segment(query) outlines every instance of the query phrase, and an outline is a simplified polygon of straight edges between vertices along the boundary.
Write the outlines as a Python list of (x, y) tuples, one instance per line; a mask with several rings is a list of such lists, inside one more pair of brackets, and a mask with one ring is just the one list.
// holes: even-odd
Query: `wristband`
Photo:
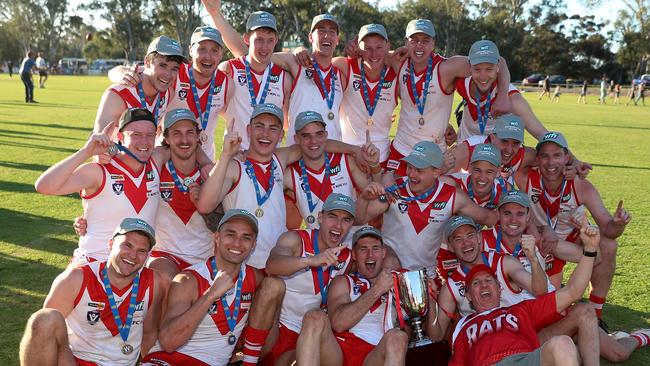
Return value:
[(590, 252), (590, 251), (583, 250), (583, 255), (587, 257), (596, 257), (597, 255), (597, 251)]

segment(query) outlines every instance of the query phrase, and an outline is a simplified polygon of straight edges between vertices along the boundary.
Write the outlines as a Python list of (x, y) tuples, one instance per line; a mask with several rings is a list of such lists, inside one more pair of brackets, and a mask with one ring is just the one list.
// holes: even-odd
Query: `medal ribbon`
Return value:
[(409, 72), (412, 94), (419, 112), (421, 116), (423, 116), (427, 98), (429, 85), (431, 80), (433, 65), (433, 57), (430, 55), (425, 76), (425, 80), (424, 85), (422, 91), (422, 97), (418, 94), (416, 85), (415, 80), (415, 72), (413, 63), (409, 66)]
[[(303, 159), (299, 159), (299, 163), (301, 170), (301, 178), (304, 188), (305, 193), (307, 198), (308, 208), (311, 215), (316, 207), (318, 203), (314, 203), (312, 198), (310, 186), (308, 180), (308, 174)], [(332, 184), (329, 182), (330, 170), (330, 164), (327, 153), (325, 153), (325, 167), (324, 176), (322, 184)]]
[[(475, 201), (475, 195), (473, 190), (471, 177), (469, 177), (467, 186), (468, 192), (468, 196), (478, 204), (478, 197)], [(496, 202), (496, 191), (493, 186), (492, 188), (489, 199), (487, 202), (492, 204), (496, 206), (498, 202)]]
[[(559, 216), (559, 206), (554, 222), (552, 222), (549, 207), (552, 205), (550, 197), (548, 195), (544, 186), (543, 179), (540, 179), (540, 181), (545, 201), (546, 201), (545, 209), (546, 213), (547, 221), (550, 227), (555, 231), (558, 222)], [(557, 198), (558, 202), (558, 206), (561, 205), (561, 201), (564, 194), (566, 184), (566, 180), (567, 179), (563, 178), (559, 197)]]
[(185, 193), (189, 191), (189, 188), (185, 186), (186, 185), (182, 182), (181, 182), (179, 178), (173, 163), (171, 159), (167, 162), (167, 166), (168, 170), (172, 176), (173, 179), (176, 186), (179, 190), (180, 191)]
[(477, 119), (481, 135), (483, 135), (485, 130), (490, 113), (491, 101), (491, 97), (492, 89), (487, 93), (485, 106), (481, 107), (480, 100), (480, 95), (477, 87), (477, 91), (475, 95), (475, 99), (477, 110)]
[[(327, 285), (325, 284), (324, 277), (323, 269), (320, 264), (317, 268), (317, 274), (322, 303), (322, 306), (325, 306), (327, 303)], [(315, 229), (313, 232), (313, 238), (312, 243), (313, 241), (314, 256), (318, 255), (320, 251), (318, 245), (318, 239), (319, 229)], [(332, 266), (327, 267), (329, 278), (331, 278)]]
[[(502, 231), (500, 227), (497, 232), (496, 243), (496, 252), (498, 253), (502, 253), (502, 248), (501, 244), (502, 240)], [(512, 256), (517, 257), (522, 249), (521, 244), (522, 243), (517, 243), (515, 246), (514, 250), (511, 254)]]
[(208, 93), (207, 101), (205, 111), (202, 111), (198, 91), (195, 80), (193, 76), (193, 71), (192, 67), (189, 67), (188, 74), (191, 88), (198, 115), (197, 117), (200, 119), (201, 125), (201, 130), (205, 131), (207, 127), (211, 108), (212, 106), (212, 99), (214, 94), (215, 84), (215, 77), (213, 73), (210, 83), (206, 92)]
[(106, 266), (101, 270), (101, 275), (105, 291), (109, 301), (109, 305), (116, 325), (122, 340), (126, 343), (129, 335), (136, 306), (136, 303), (139, 285), (140, 275), (138, 271), (133, 281), (129, 305), (126, 319), (124, 323), (122, 323), (118, 308), (114, 296), (111, 285), (109, 281)]
[[(243, 266), (240, 266), (240, 271), (235, 290), (234, 309), (232, 315), (230, 312), (230, 308), (227, 303), (225, 294), (220, 298), (221, 302), (227, 322), (229, 331), (232, 335), (236, 326), (239, 312), (240, 308), (242, 284), (243, 284), (244, 271)], [(212, 279), (216, 278), (218, 271), (215, 257), (212, 257), (211, 266), (212, 264)]]
[[(488, 257), (487, 256), (485, 251), (481, 252), (483, 264), (484, 264), (489, 267), (491, 267), (489, 263)], [(461, 264), (460, 263), (460, 267), (464, 274), (467, 275), (470, 271), (470, 269), (465, 266)]]
[(271, 159), (270, 176), (269, 175), (268, 189), (263, 196), (261, 195), (259, 186), (258, 181), (253, 168), (252, 164), (249, 160), (245, 160), (244, 163), (246, 167), (246, 171), (253, 183), (255, 190), (258, 207), (260, 207), (267, 201), (271, 194), (274, 186), (275, 181), (275, 177), (274, 175), (276, 167), (275, 161)]
[(119, 150), (126, 153), (128, 155), (134, 159), (138, 162), (144, 165), (148, 164), (147, 163), (146, 161), (143, 161), (140, 159), (120, 142), (116, 143), (115, 144), (115, 145), (117, 148)]
[[(148, 107), (142, 84), (142, 82), (140, 82), (137, 87), (138, 92), (140, 101), (141, 103), (141, 107), (144, 109), (148, 109)], [(154, 117), (154, 123), (157, 127), (158, 125), (158, 116), (160, 101), (159, 103), (159, 98), (160, 94), (158, 93), (156, 94), (156, 98), (154, 101), (154, 109), (153, 113)]]
[(423, 199), (429, 196), (433, 192), (437, 189), (438, 185), (438, 181), (436, 179), (436, 184), (430, 189), (418, 196), (410, 197), (404, 197), (398, 194), (398, 190), (404, 188), (408, 182), (407, 178), (399, 185), (395, 184), (385, 188), (385, 191), (391, 194), (396, 198), (405, 202), (409, 202)]
[(321, 73), (320, 68), (318, 64), (313, 58), (312, 63), (315, 73), (318, 77), (320, 84), (320, 88), (322, 92), (323, 98), (326, 102), (329, 110), (332, 110), (335, 97), (335, 83), (336, 75), (335, 77), (333, 66), (330, 66), (330, 69), (328, 73), (330, 77), (330, 92), (327, 91), (325, 83), (325, 79)]
[(367, 109), (370, 117), (372, 117), (379, 100), (383, 86), (386, 72), (387, 68), (384, 66), (381, 72), (379, 83), (375, 95), (375, 99), (371, 103), (369, 96), (369, 88), (367, 84), (365, 74), (363, 61), (361, 61), (360, 69), (361, 75), (361, 80), (363, 96), (364, 102)]
[[(272, 64), (269, 63), (265, 71), (266, 77), (264, 85), (262, 89), (262, 93), (258, 102), (254, 89), (254, 85), (251, 70), (250, 65), (245, 55), (243, 61), (245, 68), (246, 75), (249, 93), (251, 100), (251, 106), (255, 106), (257, 104), (264, 104), (269, 88), (271, 75)], [(262, 87), (261, 83), (259, 87)], [(261, 77), (264, 78), (264, 76)]]

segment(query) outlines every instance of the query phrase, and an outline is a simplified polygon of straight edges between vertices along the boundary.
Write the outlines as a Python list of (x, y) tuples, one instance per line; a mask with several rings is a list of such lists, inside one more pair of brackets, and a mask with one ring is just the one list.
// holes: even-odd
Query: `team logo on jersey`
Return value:
[(183, 89), (188, 89), (192, 86), (188, 83), (181, 82), (180, 84), (180, 88)]
[(280, 78), (279, 75), (272, 75), (274, 74), (270, 75), (269, 80), (270, 83), (275, 83), (279, 82)]
[(135, 307), (135, 311), (143, 311), (144, 309), (144, 301), (141, 301), (137, 303)]
[(432, 209), (437, 210), (441, 210), (445, 208), (447, 203), (447, 201), (436, 201), (432, 203)]
[(172, 199), (173, 192), (174, 191), (165, 189), (166, 190), (161, 190), (161, 195), (162, 199), (166, 202), (170, 202)]
[(356, 284), (353, 287), (353, 294), (355, 295), (359, 295), (360, 291), (360, 285)]
[(312, 69), (305, 69), (305, 75), (308, 79), (312, 79), (313, 77), (314, 70)]
[(410, 72), (408, 68), (404, 71), (406, 72), (402, 75), (402, 83), (405, 84), (406, 84), (409, 77), (409, 72)]
[(164, 106), (165, 104), (165, 96), (162, 96), (160, 99), (158, 107), (160, 108)]
[(567, 194), (562, 197), (561, 202), (561, 203), (565, 203), (570, 201), (572, 196), (571, 192), (568, 192)]
[(123, 175), (115, 174), (111, 174), (110, 177), (111, 180), (124, 180), (124, 176)]
[(100, 311), (104, 309), (105, 307), (105, 303), (101, 302), (89, 302), (86, 304), (90, 307), (96, 308)]
[(216, 86), (215, 85), (213, 92), (215, 94), (219, 93), (222, 89), (222, 86), (220, 85)]
[(101, 316), (99, 311), (97, 310), (92, 310), (87, 312), (87, 317), (86, 315), (87, 320), (90, 325), (94, 325), (99, 321)]
[(460, 297), (465, 297), (466, 287), (464, 281), (458, 281), (460, 282), (456, 282), (456, 286), (457, 285)]
[(354, 91), (358, 91), (359, 90), (361, 86), (361, 82), (358, 80), (354, 80), (352, 86), (353, 84), (353, 89)]
[(183, 101), (187, 98), (188, 92), (187, 90), (182, 89), (178, 91), (178, 96), (181, 101)]
[(163, 181), (161, 182), (160, 183), (160, 188), (163, 189), (173, 189), (175, 187), (175, 183), (172, 181), (173, 182), (166, 181), (168, 182)]
[(337, 270), (340, 270), (344, 268), (345, 262), (337, 262), (337, 264), (333, 267)]
[(450, 259), (448, 260), (444, 260), (442, 261), (442, 265), (443, 269), (448, 270), (457, 268), (459, 263), (458, 259)]
[(533, 194), (531, 197), (532, 202), (536, 204), (539, 203), (540, 199), (540, 194)]
[(392, 85), (393, 81), (385, 81), (382, 85), (382, 89), (387, 89), (392, 87)]
[(211, 304), (210, 308), (208, 309), (208, 313), (209, 315), (213, 315), (217, 313), (218, 311), (218, 304), (217, 302), (213, 302), (215, 303)]
[(398, 204), (398, 208), (401, 213), (403, 213), (407, 212), (408, 208), (408, 204), (403, 202), (399, 203)]
[(112, 188), (115, 194), (117, 195), (121, 195), (123, 192), (124, 184), (121, 182), (117, 182), (112, 184)]
[(338, 165), (334, 167), (330, 167), (330, 175), (335, 175), (341, 172), (341, 167), (342, 166)]
[(154, 178), (154, 174), (153, 170), (148, 170), (146, 173), (146, 179), (149, 180), (153, 180)]
[(241, 297), (241, 301), (252, 301), (252, 293), (242, 293)]
[(245, 75), (238, 75), (238, 81), (241, 86), (245, 85), (247, 81)]

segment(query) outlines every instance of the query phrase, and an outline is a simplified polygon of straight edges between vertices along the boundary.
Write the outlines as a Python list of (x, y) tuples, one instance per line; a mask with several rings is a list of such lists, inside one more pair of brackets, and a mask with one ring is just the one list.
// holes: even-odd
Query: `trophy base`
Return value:
[(427, 338), (423, 338), (418, 340), (413, 340), (409, 342), (409, 348), (413, 348), (425, 346), (432, 344), (433, 344), (433, 341)]

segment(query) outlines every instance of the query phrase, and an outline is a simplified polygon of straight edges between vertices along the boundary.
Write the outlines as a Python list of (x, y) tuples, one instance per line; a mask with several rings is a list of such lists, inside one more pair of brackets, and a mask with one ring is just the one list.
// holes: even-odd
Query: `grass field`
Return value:
[[(32, 184), (45, 169), (83, 146), (91, 129), (100, 95), (109, 82), (103, 77), (50, 76), (45, 89), (36, 89), (35, 98), (40, 104), (25, 105), (22, 82), (15, 74), (12, 80), (5, 74), (0, 74), (0, 322), (3, 326), (0, 342), (0, 365), (17, 365), (17, 346), (29, 314), (41, 307), (52, 280), (65, 266), (77, 244), (70, 221), (82, 212), (79, 196), (50, 197), (37, 194)], [(595, 165), (589, 179), (599, 188), (607, 208), (614, 209), (619, 199), (623, 199), (627, 208), (633, 216), (633, 220), (619, 241), (618, 266), (614, 283), (604, 310), (604, 316), (611, 329), (629, 330), (650, 325), (650, 243), (647, 239), (650, 222), (650, 195), (646, 194), (650, 179), (650, 107), (630, 107), (595, 104), (596, 96), (590, 96), (589, 105), (576, 105), (574, 95), (563, 95), (561, 103), (539, 102), (531, 93), (528, 98), (538, 116), (549, 129), (562, 131), (568, 138), (572, 149), (578, 157)], [(646, 348), (636, 353), (627, 365), (650, 365), (650, 350)], [(222, 137), (223, 127), (217, 129), (217, 136)]]

